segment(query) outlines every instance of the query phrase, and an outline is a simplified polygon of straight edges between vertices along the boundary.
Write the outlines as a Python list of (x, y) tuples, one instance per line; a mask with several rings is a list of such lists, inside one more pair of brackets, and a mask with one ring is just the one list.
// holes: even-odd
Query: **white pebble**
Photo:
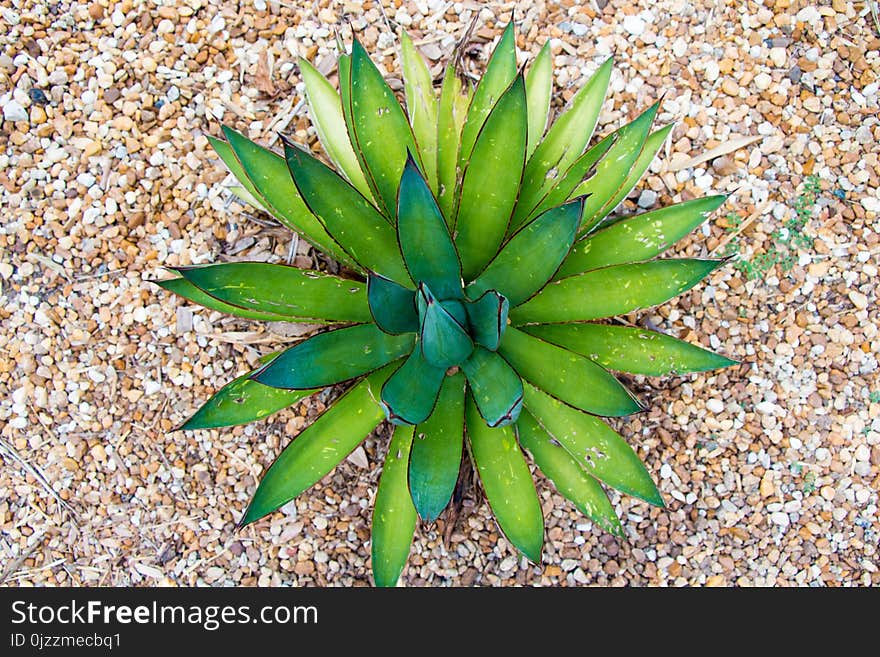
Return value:
[(638, 206), (645, 209), (653, 207), (656, 202), (657, 198), (657, 193), (650, 189), (644, 189), (641, 193), (638, 200)]
[(717, 80), (720, 74), (720, 69), (718, 63), (714, 60), (710, 60), (707, 64), (704, 71), (706, 79), (711, 82)]
[(754, 81), (756, 88), (762, 91), (768, 89), (772, 83), (772, 79), (770, 75), (765, 72), (761, 72), (755, 76)]
[(779, 511), (770, 514), (770, 521), (775, 524), (784, 528), (788, 527), (790, 523), (789, 514)]
[(13, 99), (9, 99), (3, 106), (3, 116), (5, 120), (13, 122), (26, 121), (28, 120), (28, 114), (22, 105)]
[(877, 197), (871, 196), (866, 196), (861, 199), (861, 203), (865, 209), (870, 212), (880, 212), (880, 201)]
[(780, 47), (771, 48), (769, 55), (770, 59), (774, 66), (782, 68), (787, 62), (788, 57), (785, 49)]
[(96, 180), (95, 176), (88, 172), (83, 172), (78, 175), (76, 179), (79, 184), (84, 186), (88, 188), (95, 184)]
[(796, 16), (797, 21), (809, 24), (813, 24), (819, 20), (821, 16), (817, 8), (812, 5), (808, 5), (799, 11)]
[(644, 20), (637, 16), (625, 16), (622, 24), (625, 31), (634, 36), (639, 36), (645, 32), (646, 25)]
[(715, 398), (710, 398), (706, 403), (706, 408), (711, 412), (716, 414), (720, 413), (724, 410), (724, 406), (723, 402), (719, 399)]

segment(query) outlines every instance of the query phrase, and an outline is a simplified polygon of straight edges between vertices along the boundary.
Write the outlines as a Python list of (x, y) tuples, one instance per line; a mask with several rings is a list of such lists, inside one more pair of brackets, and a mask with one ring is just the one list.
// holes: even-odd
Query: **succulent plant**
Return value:
[(330, 328), (262, 359), (261, 366), (225, 385), (181, 427), (186, 430), (225, 427), (262, 419), (326, 387), (344, 383), (348, 389), (284, 449), (264, 475), (240, 524), (245, 525), (271, 513), (319, 481), (386, 419), (394, 427), (374, 502), (371, 563), (377, 585), (396, 584), (407, 559), (418, 518), (435, 521), (451, 500), (464, 458), (471, 458), (497, 523), (510, 542), (532, 562), (540, 562), (543, 540), (542, 510), (524, 450), (562, 495), (608, 533), (623, 534), (604, 485), (662, 507), (663, 499), (634, 449), (601, 418), (627, 416), (644, 407), (610, 371), (656, 376), (724, 368), (735, 361), (658, 332), (601, 320), (660, 304), (692, 287), (721, 264), (722, 260), (656, 258), (706, 219), (725, 199), (724, 195), (692, 200), (635, 216), (608, 218), (636, 185), (671, 130), (669, 126), (652, 131), (658, 104), (590, 147), (611, 74), (611, 60), (605, 61), (547, 130), (552, 90), (551, 53), (546, 43), (525, 75), (518, 67), (512, 23), (502, 35), (475, 89), (449, 64), (438, 95), (429, 71), (407, 34), (401, 36), (406, 112), (358, 40), (338, 59), (339, 91), (306, 60), (300, 66), (313, 124), (330, 165), (284, 136), (282, 157), (224, 126), (225, 141), (210, 141), (239, 183), (236, 194), (274, 217), (339, 264), (339, 275), (267, 263), (225, 263), (171, 268), (180, 276), (159, 285), (202, 306), (248, 319), (319, 323)]

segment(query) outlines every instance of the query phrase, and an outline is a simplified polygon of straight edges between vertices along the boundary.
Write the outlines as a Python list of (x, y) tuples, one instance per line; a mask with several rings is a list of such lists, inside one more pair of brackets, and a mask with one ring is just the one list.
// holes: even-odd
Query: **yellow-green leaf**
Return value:
[(302, 199), (298, 190), (291, 177), (283, 157), (255, 143), (229, 127), (224, 126), (223, 131), (232, 149), (261, 201), (274, 217), (289, 228), (298, 233), (319, 249), (345, 264), (358, 268), (353, 262), (328, 234), (321, 222), (314, 216)]
[(543, 136), (548, 120), (552, 91), (553, 77), (550, 44), (549, 39), (541, 49), (531, 66), (526, 76), (526, 93), (528, 105), (528, 134), (527, 157), (531, 155)]
[(705, 221), (707, 217), (725, 201), (727, 195), (717, 195), (684, 202), (620, 220), (609, 226), (590, 234), (576, 242), (557, 273), (557, 277), (561, 278), (590, 270), (613, 265), (648, 260), (662, 253)]
[(520, 74), (503, 94), (486, 120), (477, 138), (463, 175), (454, 233), (455, 242), (459, 252), (465, 281), (473, 280), (497, 252), (507, 231), (522, 173), (527, 137), (527, 113), (524, 80)]
[(524, 331), (589, 358), (607, 369), (650, 376), (662, 376), (704, 371), (736, 365), (736, 361), (667, 335), (641, 328), (586, 323), (531, 325), (524, 327)]
[(464, 429), (465, 376), (459, 372), (444, 379), (437, 404), (430, 417), (416, 428), (409, 466), (409, 485), (413, 502), (420, 517), (428, 522), (433, 522), (448, 504), (455, 489), (461, 464)]
[(399, 250), (395, 228), (377, 209), (352, 186), (319, 160), (291, 142), (285, 140), (285, 152), (289, 169), (299, 191), (309, 208), (320, 220), (325, 229), (352, 258), (364, 268), (403, 284), (409, 283), (410, 279)]
[(605, 530), (619, 537), (623, 537), (623, 531), (616, 513), (608, 497), (598, 480), (588, 474), (574, 458), (542, 428), (528, 411), (523, 411), (517, 425), (517, 431), (520, 444), (531, 454), (536, 464), (546, 477), (551, 480), (561, 494), (574, 504), (576, 508)]
[[(283, 390), (262, 385), (250, 379), (251, 372), (236, 378), (224, 386), (209, 399), (184, 423), (178, 428), (182, 430), (193, 430), (225, 427), (245, 424), (262, 419), (295, 403), (317, 391), (315, 390)], [(280, 352), (269, 355), (265, 362), (269, 362), (277, 356)]]
[(706, 276), (723, 264), (726, 260), (665, 259), (602, 268), (554, 281), (525, 303), (511, 310), (510, 317), (514, 324), (587, 321), (620, 315), (661, 304), (691, 288)]
[(305, 88), (305, 93), (312, 124), (315, 128), (319, 140), (330, 160), (347, 180), (366, 197), (372, 200), (371, 191), (350, 142), (339, 94), (329, 81), (305, 59), (299, 59), (299, 65)]
[(424, 60), (405, 31), (401, 31), (401, 59), (407, 110), (420, 156), (420, 161), (424, 164), (426, 177), (433, 192), (437, 194), (437, 130), (438, 102), (434, 91), (432, 78)]
[(635, 452), (624, 439), (599, 418), (571, 407), (530, 385), (525, 384), (525, 408), (551, 437), (559, 444), (591, 475), (608, 485), (620, 491), (637, 497), (656, 506), (665, 506), (662, 498), (646, 468)]
[(176, 272), (209, 295), (227, 304), (253, 311), (284, 316), (288, 321), (371, 322), (365, 286), (362, 282), (346, 279), (316, 271), (310, 271), (284, 265), (258, 262), (234, 262), (173, 268)]
[(352, 49), (351, 62), (351, 122), (349, 126), (349, 136), (377, 201), (388, 217), (395, 217), (399, 182), (407, 157), (407, 149), (414, 154), (418, 153), (410, 126), (403, 110), (394, 94), (360, 43), (355, 39)]
[(524, 172), (520, 194), (520, 204), (529, 209), (533, 208), (549, 189), (555, 185), (557, 180), (581, 154), (591, 138), (600, 113), (610, 78), (612, 67), (612, 61), (609, 57), (573, 98), (570, 106), (552, 125), (529, 159)]
[(489, 60), (484, 74), (479, 81), (469, 108), (462, 132), (458, 163), (463, 168), (470, 158), (480, 132), (493, 108), (514, 80), (517, 74), (516, 47), (514, 25), (512, 20), (505, 29)]
[(209, 295), (182, 277), (173, 279), (151, 282), (181, 297), (208, 309), (247, 319), (262, 321), (290, 321), (289, 317), (276, 313), (261, 312), (233, 306)]
[(381, 387), (393, 370), (394, 365), (390, 365), (372, 374), (350, 388), (343, 396), (338, 399), (316, 420), (291, 441), (270, 467), (261, 481), (241, 522), (242, 526), (254, 521), (279, 508), (319, 481), (363, 441), (366, 437), (386, 417), (378, 402)]
[(535, 563), (540, 562), (543, 543), (543, 516), (531, 474), (516, 439), (512, 426), (492, 428), (487, 426), (476, 407), (473, 399), (469, 394), (467, 404), (467, 434), (471, 453), (490, 506), (505, 536), (518, 550)]
[(502, 340), (499, 352), (523, 379), (532, 383), (553, 396), (581, 410), (598, 415), (620, 417), (643, 410), (640, 404), (616, 378), (599, 365), (587, 358), (508, 326)]
[(456, 72), (454, 65), (450, 64), (446, 69), (442, 84), (437, 126), (438, 136), (437, 140), (438, 182), (437, 193), (438, 203), (449, 227), (453, 227), (456, 196), (460, 174), (458, 159), (462, 129), (472, 95), (472, 86), (463, 84)]
[(413, 438), (413, 426), (397, 426), (394, 430), (384, 463), (376, 496), (372, 520), (372, 567), (375, 584), (380, 587), (390, 587), (395, 586), (407, 561), (414, 535), (417, 518), (407, 485), (407, 465)]

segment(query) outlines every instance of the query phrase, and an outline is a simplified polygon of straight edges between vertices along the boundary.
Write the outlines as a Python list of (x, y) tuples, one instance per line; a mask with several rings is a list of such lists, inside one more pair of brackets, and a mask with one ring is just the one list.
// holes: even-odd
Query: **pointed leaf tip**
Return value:
[(385, 418), (377, 401), (379, 389), (394, 369), (393, 364), (378, 370), (354, 385), (332, 404), (310, 425), (288, 444), (264, 475), (239, 525), (243, 526), (261, 518), (279, 508), (319, 481), (334, 468)]

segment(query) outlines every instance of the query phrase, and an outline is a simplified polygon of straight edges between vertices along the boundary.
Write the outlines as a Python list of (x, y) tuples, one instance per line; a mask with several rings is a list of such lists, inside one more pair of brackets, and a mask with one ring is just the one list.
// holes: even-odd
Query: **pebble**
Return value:
[(780, 68), (784, 67), (789, 59), (785, 48), (779, 47), (770, 48), (769, 56), (770, 60), (775, 67)]
[(790, 519), (788, 514), (784, 512), (779, 511), (771, 514), (770, 519), (772, 523), (781, 527), (786, 528), (790, 525)]
[(711, 412), (715, 414), (720, 414), (724, 409), (724, 405), (723, 401), (717, 398), (712, 398), (706, 401), (706, 408)]
[(644, 20), (638, 16), (626, 15), (623, 19), (622, 25), (624, 30), (631, 35), (636, 36), (640, 36), (645, 32), (646, 24)]
[(652, 208), (657, 201), (657, 194), (652, 190), (645, 188), (640, 194), (637, 202), (638, 206), (644, 209)]
[(756, 75), (754, 79), (754, 83), (757, 89), (763, 91), (769, 89), (772, 83), (772, 79), (770, 75), (764, 72), (761, 72)]
[(13, 99), (8, 99), (3, 104), (3, 114), (4, 120), (14, 122), (27, 121), (29, 117), (27, 112), (23, 106), (17, 101)]
[(704, 73), (706, 80), (710, 82), (713, 82), (717, 80), (720, 74), (720, 68), (717, 62), (711, 59), (706, 65)]

